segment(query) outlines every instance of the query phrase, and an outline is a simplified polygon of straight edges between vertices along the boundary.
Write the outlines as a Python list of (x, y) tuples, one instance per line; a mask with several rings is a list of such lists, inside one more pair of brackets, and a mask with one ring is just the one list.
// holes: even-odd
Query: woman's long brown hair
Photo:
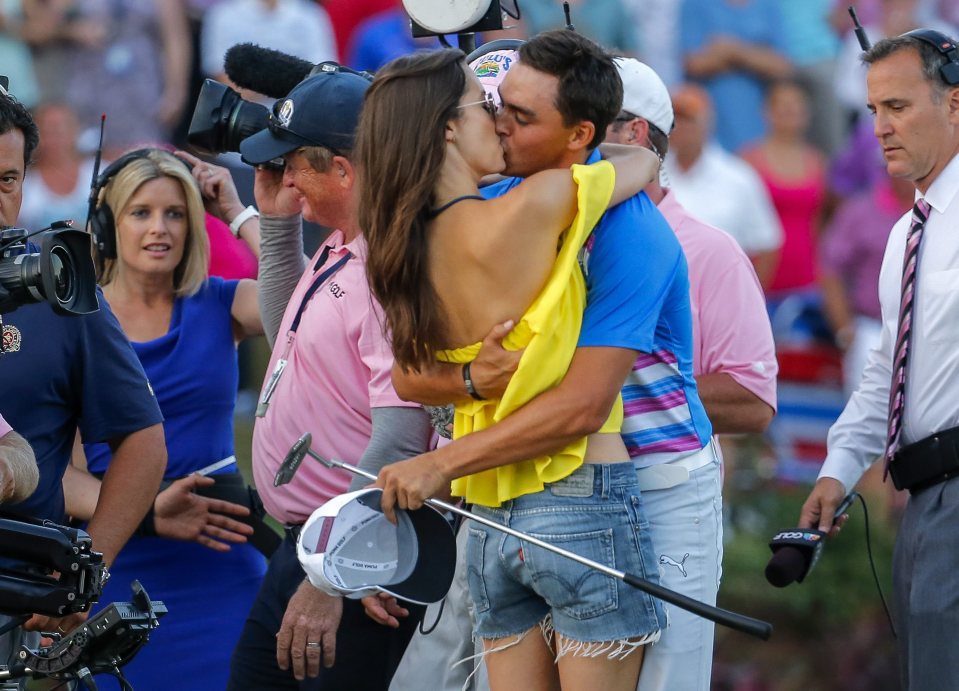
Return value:
[(465, 89), (464, 54), (456, 48), (401, 57), (381, 68), (367, 93), (358, 130), (355, 154), (360, 184), (359, 222), (368, 243), (367, 274), (372, 293), (383, 308), (396, 362), (404, 369), (418, 370), (433, 361), (436, 349), (448, 346), (444, 313), (429, 274), (429, 240), (427, 226), (434, 203), (433, 192), (445, 156), (447, 123), (458, 116), (457, 105)]

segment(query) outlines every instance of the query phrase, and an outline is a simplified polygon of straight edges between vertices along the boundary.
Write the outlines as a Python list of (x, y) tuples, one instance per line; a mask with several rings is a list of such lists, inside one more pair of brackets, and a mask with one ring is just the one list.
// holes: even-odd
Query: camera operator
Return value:
[(29, 445), (23, 437), (14, 432), (7, 422), (0, 415), (0, 505), (6, 502), (19, 502), (27, 498), (35, 489), (39, 480), (35, 456)]
[[(101, 496), (88, 529), (95, 549), (103, 554), (104, 562), (109, 565), (142, 519), (157, 491), (166, 461), (160, 411), (139, 362), (105, 302), (98, 293), (100, 311), (68, 318), (56, 315), (47, 304), (29, 304), (3, 315), (2, 350), (0, 357), (0, 397), (3, 417), (28, 440), (36, 453), (40, 479), (36, 490), (25, 500), (5, 508), (17, 515), (64, 522), (64, 498), (61, 484), (78, 428), (84, 441), (107, 441), (114, 451), (114, 461), (104, 479)], [(20, 207), (25, 169), (39, 140), (38, 128), (29, 114), (15, 98), (0, 93), (0, 226), (15, 226)], [(34, 615), (25, 625), (26, 629), (67, 632), (84, 620), (85, 612), (56, 620)], [(0, 637), (0, 664), (4, 664), (13, 650), (11, 636)]]
[[(273, 557), (232, 659), (230, 688), (385, 690), (420, 616), (410, 615), (398, 629), (381, 626), (366, 617), (359, 601), (330, 596), (309, 584), (296, 556), (296, 541), (301, 525), (317, 507), (349, 488), (349, 474), (312, 465), (303, 467), (291, 483), (275, 489), (272, 479), (292, 444), (308, 430), (318, 452), (377, 472), (382, 464), (425, 451), (432, 434), (424, 409), (399, 400), (391, 384), (392, 353), (381, 326), (381, 312), (369, 294), (364, 265), (366, 247), (357, 220), (354, 168), (351, 157), (353, 138), (368, 81), (346, 70), (323, 72), (302, 82), (275, 105), (268, 127), (242, 141), (241, 152), (247, 162), (257, 164), (255, 194), (261, 215), (259, 287), (264, 328), (271, 343), (279, 334), (258, 408), (253, 440), (253, 473), (268, 513), (287, 526), (285, 539)], [(303, 262), (300, 217), (335, 229), (307, 266)], [(264, 164), (281, 157), (286, 162), (282, 173)]]

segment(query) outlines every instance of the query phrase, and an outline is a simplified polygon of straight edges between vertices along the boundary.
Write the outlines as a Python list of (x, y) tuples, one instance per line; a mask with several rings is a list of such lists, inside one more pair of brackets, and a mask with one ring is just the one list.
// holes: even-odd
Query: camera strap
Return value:
[[(270, 401), (288, 361), (288, 356), (292, 347), (299, 324), (308, 303), (317, 290), (342, 269), (353, 256), (348, 249), (342, 258), (316, 276), (301, 301), (287, 334), (287, 342), (282, 356), (278, 359), (260, 398), (255, 413), (256, 417), (264, 417), (268, 409)], [(316, 270), (325, 264), (333, 247), (328, 244), (324, 249), (314, 266)]]

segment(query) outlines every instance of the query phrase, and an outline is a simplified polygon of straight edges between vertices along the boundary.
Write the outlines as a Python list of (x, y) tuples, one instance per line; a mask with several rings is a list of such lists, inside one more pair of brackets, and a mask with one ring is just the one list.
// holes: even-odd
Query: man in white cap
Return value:
[[(644, 189), (676, 233), (688, 261), (693, 327), (694, 373), (699, 393), (716, 434), (763, 432), (775, 413), (777, 367), (771, 330), (760, 285), (749, 258), (730, 235), (691, 216), (668, 190), (656, 180)], [(722, 560), (721, 481), (719, 466), (709, 465), (691, 472), (684, 483), (653, 489), (643, 487), (643, 497), (660, 566), (661, 584), (695, 599), (715, 604)], [(714, 623), (673, 607), (668, 628), (646, 655), (638, 687), (642, 691), (675, 689), (708, 691), (710, 685)], [(606, 142), (644, 146), (665, 158), (674, 121), (671, 99), (665, 84), (650, 67), (630, 57), (615, 60), (624, 86), (623, 110), (607, 130)]]

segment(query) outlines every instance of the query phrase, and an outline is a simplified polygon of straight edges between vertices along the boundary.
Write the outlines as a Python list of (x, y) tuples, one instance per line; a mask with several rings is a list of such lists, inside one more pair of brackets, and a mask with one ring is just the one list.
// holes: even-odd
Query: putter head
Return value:
[(286, 484), (291, 481), (306, 455), (310, 447), (312, 437), (310, 433), (304, 433), (293, 445), (278, 469), (274, 478), (274, 487), (278, 487)]

